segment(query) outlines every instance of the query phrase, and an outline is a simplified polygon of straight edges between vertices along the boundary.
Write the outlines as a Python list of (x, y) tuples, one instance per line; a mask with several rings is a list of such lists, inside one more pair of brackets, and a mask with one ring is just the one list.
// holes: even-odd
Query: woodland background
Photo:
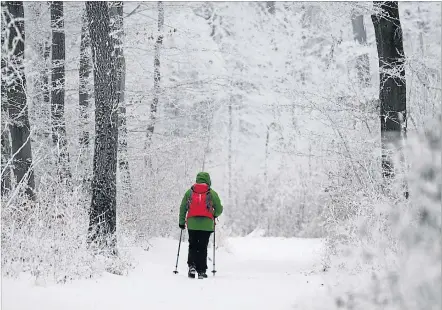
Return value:
[[(378, 276), (386, 281), (394, 276), (416, 289), (404, 300), (425, 303), (429, 295), (440, 301), (440, 218), (441, 174), (440, 170), (441, 82), (441, 2), (400, 2), (398, 7), (403, 41), (403, 53), (395, 66), (380, 69), (373, 17), (378, 15), (396, 25), (400, 21), (384, 14), (376, 2), (356, 2), (112, 2), (107, 13), (91, 7), (88, 14), (84, 2), (24, 2), (24, 58), (20, 64), (11, 53), (11, 16), (8, 3), (2, 3), (2, 274), (12, 276), (23, 270), (61, 281), (97, 274), (101, 270), (96, 263), (97, 256), (87, 250), (91, 223), (90, 212), (95, 172), (106, 177), (109, 167), (116, 171), (114, 210), (117, 246), (136, 245), (147, 246), (152, 236), (177, 237), (179, 203), (198, 172), (204, 170), (211, 174), (213, 187), (220, 195), (225, 210), (218, 228), (221, 247), (227, 236), (244, 236), (251, 233), (277, 237), (322, 237), (327, 239), (327, 254), (324, 258), (324, 272), (332, 266), (352, 270), (375, 267)], [(400, 146), (389, 155), (397, 170), (393, 178), (383, 177), (381, 132), (380, 75), (383, 71), (406, 82), (406, 122), (401, 124)], [(99, 141), (110, 146), (118, 135), (118, 142), (103, 160), (115, 159), (114, 166), (94, 166), (96, 129), (102, 125), (114, 132)], [(108, 31), (114, 49), (101, 55), (102, 37), (94, 37), (89, 29), (94, 20), (93, 12), (109, 17)], [(18, 112), (11, 107), (18, 76), (26, 76), (24, 103)], [(28, 146), (32, 159), (24, 164), (15, 162), (14, 143)], [(121, 272), (130, 267), (130, 259), (123, 252), (106, 263)], [(111, 122), (97, 123), (97, 98), (112, 99), (115, 105), (100, 103)], [(109, 70), (113, 89), (106, 89), (106, 74), (101, 74), (101, 90), (92, 68)], [(29, 129), (29, 139), (17, 140), (16, 128)], [(416, 261), (428, 265), (428, 272), (416, 274)], [(27, 174), (20, 186), (17, 171), (21, 169)], [(398, 270), (410, 271), (404, 279)]]

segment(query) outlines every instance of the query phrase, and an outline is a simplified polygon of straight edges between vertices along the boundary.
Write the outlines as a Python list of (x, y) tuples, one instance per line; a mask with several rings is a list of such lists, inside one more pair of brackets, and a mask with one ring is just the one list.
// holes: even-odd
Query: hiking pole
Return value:
[(175, 274), (179, 273), (178, 272), (177, 269), (179, 257), (180, 249), (181, 242), (183, 230), (182, 228), (181, 230), (179, 242), (177, 257), (176, 262), (176, 266), (174, 271), (172, 272)]
[(216, 272), (215, 267), (215, 240), (216, 240), (215, 236), (216, 228), (216, 223), (214, 219), (214, 226), (213, 243), (213, 268), (212, 272), (214, 277)]

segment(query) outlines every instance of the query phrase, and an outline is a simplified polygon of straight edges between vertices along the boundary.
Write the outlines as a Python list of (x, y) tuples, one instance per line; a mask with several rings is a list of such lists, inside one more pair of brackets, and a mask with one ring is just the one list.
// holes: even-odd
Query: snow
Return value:
[(96, 279), (74, 281), (63, 285), (52, 284), (38, 285), (31, 276), (23, 275), (18, 279), (3, 279), (2, 292), (2, 310), (43, 309), (47, 310), (60, 309), (104, 309), (108, 310), (121, 309), (254, 309), (323, 309), (324, 304), (333, 305), (321, 271), (321, 255), (323, 248), (323, 239), (271, 238), (249, 236), (241, 238), (227, 238), (225, 247), (217, 249), (216, 258), (216, 276), (212, 277), (212, 248), (209, 244), (208, 278), (203, 280), (187, 278), (187, 243), (182, 243), (177, 276), (173, 273), (178, 242), (170, 239), (154, 239), (150, 241), (151, 245), (148, 251), (137, 248), (128, 249), (138, 264), (126, 277), (108, 274)]

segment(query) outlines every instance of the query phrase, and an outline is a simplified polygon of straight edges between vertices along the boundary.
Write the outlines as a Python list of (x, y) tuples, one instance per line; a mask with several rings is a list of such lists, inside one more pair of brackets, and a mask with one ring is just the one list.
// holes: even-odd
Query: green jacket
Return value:
[[(207, 217), (192, 217), (187, 219), (187, 228), (191, 230), (214, 231), (214, 221)], [(191, 188), (185, 194), (182, 200), (180, 208), (179, 217), (179, 224), (184, 225), (186, 221), (187, 209), (187, 202), (191, 194)], [(210, 191), (214, 209), (214, 216), (217, 217), (223, 212), (223, 207), (221, 203), (220, 199), (217, 193), (211, 188)], [(203, 183), (211, 185), (210, 175), (206, 172), (201, 172), (197, 174), (196, 183)]]

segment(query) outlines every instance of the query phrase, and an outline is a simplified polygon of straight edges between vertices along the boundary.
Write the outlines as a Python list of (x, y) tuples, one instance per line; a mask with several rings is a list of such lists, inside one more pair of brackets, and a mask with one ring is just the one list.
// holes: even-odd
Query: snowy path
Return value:
[[(104, 309), (108, 310), (121, 309), (177, 309), (181, 310), (196, 309), (324, 309), (324, 303), (331, 307), (333, 302), (328, 295), (320, 270), (320, 257), (323, 242), (319, 239), (294, 239), (248, 237), (228, 239), (228, 252), (221, 248), (217, 253), (216, 259), (218, 274), (205, 280), (188, 279), (186, 271), (187, 243), (182, 243), (178, 276), (173, 274), (177, 245), (176, 241), (164, 239), (156, 239), (152, 241), (153, 247), (148, 251), (137, 250), (133, 252), (139, 265), (126, 277), (108, 274), (98, 279), (77, 281), (64, 285), (49, 285), (45, 287), (37, 286), (29, 281), (3, 279), (2, 288), (2, 309), (6, 310), (43, 309), (47, 310), (62, 309)], [(209, 260), (209, 271), (213, 268)]]

